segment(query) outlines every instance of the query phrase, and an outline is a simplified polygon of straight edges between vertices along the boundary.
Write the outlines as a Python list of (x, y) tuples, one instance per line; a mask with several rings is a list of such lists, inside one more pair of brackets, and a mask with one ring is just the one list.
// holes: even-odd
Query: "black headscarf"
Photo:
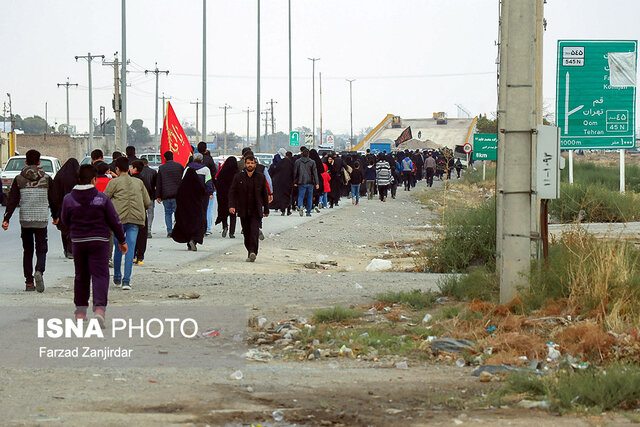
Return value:
[(316, 166), (318, 180), (319, 186), (319, 190), (317, 190), (320, 194), (324, 194), (324, 185), (323, 180), (321, 175), (324, 171), (323, 163), (319, 156), (318, 152), (314, 149), (309, 150), (309, 158), (315, 162)]
[(57, 208), (57, 212), (61, 212), (62, 204), (65, 195), (69, 193), (78, 182), (79, 162), (74, 158), (69, 158), (64, 164), (58, 172), (53, 180), (51, 191), (52, 193), (52, 201)]
[(235, 156), (231, 156), (224, 162), (219, 171), (217, 178), (217, 191), (218, 213), (215, 224), (221, 223), (220, 222), (229, 215), (228, 208), (229, 193), (234, 176), (239, 172), (238, 162)]
[(176, 199), (177, 204), (175, 215), (176, 223), (171, 234), (173, 240), (179, 243), (186, 243), (191, 240), (202, 245), (206, 227), (206, 218), (204, 214), (204, 206), (207, 194), (204, 184), (194, 169), (188, 167), (179, 187)]

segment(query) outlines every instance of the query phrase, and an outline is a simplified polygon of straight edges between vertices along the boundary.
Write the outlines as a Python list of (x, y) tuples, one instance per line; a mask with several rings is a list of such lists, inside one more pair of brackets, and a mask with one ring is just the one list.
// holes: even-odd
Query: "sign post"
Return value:
[(497, 134), (474, 134), (473, 145), (473, 161), (482, 160), (483, 172), (483, 182), (486, 178), (486, 161), (489, 160), (497, 161)]
[[(561, 148), (566, 150), (587, 149), (629, 149), (635, 147), (635, 117), (637, 40), (559, 40), (558, 44), (556, 102), (556, 121), (561, 130)], [(624, 153), (621, 153), (620, 188), (624, 192)], [(569, 179), (573, 182), (573, 158), (571, 150), (569, 156)]]
[(293, 146), (300, 146), (300, 132), (298, 131), (291, 131), (290, 134), (290, 140), (289, 138), (290, 144), (288, 145)]

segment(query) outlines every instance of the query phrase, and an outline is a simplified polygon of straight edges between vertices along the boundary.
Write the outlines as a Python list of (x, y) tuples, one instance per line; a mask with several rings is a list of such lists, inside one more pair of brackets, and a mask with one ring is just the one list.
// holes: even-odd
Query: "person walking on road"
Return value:
[(436, 161), (431, 152), (427, 158), (426, 157), (425, 164), (425, 168), (427, 183), (428, 186), (431, 187), (433, 186), (433, 179), (435, 174), (436, 168)]
[[(115, 235), (114, 255), (113, 259), (114, 269), (113, 281), (115, 285), (121, 285), (123, 290), (131, 290), (131, 276), (135, 246), (139, 229), (145, 225), (146, 208), (150, 205), (149, 195), (142, 181), (129, 175), (129, 160), (125, 157), (121, 157), (116, 160), (116, 170), (119, 176), (111, 180), (107, 185), (104, 192), (112, 201), (123, 226), (126, 241), (119, 240)], [(120, 243), (126, 243), (129, 249), (126, 254), (122, 252)], [(122, 259), (125, 255), (124, 276), (122, 272)]]
[(155, 201), (156, 197), (157, 181), (157, 176), (158, 172), (154, 168), (149, 167), (149, 163), (147, 157), (142, 160), (144, 166), (141, 172), (139, 172), (139, 177), (143, 182), (150, 196), (151, 200), (151, 205), (147, 209), (147, 217), (148, 221), (147, 238), (152, 238), (152, 225), (154, 218)]
[(404, 158), (401, 163), (401, 169), (405, 187), (405, 191), (410, 191), (412, 181), (412, 177), (414, 166), (413, 162), (409, 156), (409, 152), (407, 151)]
[(269, 197), (265, 176), (256, 171), (256, 160), (252, 153), (244, 156), (244, 170), (234, 176), (233, 182), (229, 194), (229, 213), (237, 215), (240, 219), (243, 231), (244, 241), (244, 245), (248, 252), (247, 262), (254, 262), (258, 254), (259, 238), (259, 228), (262, 217), (268, 217), (269, 213)]
[(237, 158), (234, 156), (229, 156), (219, 169), (216, 179), (217, 189), (218, 215), (214, 224), (222, 223), (223, 228), (222, 233), (222, 237), (235, 238), (235, 234), (237, 218), (235, 214), (230, 214), (229, 209), (229, 194), (234, 177), (239, 171)]
[(77, 184), (68, 195), (64, 197), (60, 219), (69, 229), (72, 243), (75, 273), (74, 286), (74, 303), (76, 307), (75, 314), (75, 319), (86, 319), (92, 284), (93, 292), (93, 312), (101, 327), (105, 328), (105, 312), (108, 300), (109, 278), (109, 266), (110, 238), (112, 232), (120, 243), (119, 250), (126, 255), (128, 249), (123, 226), (110, 199), (96, 189), (95, 185), (97, 181), (97, 168), (92, 165), (82, 165), (79, 169)]
[(352, 200), (352, 204), (358, 205), (360, 196), (360, 186), (364, 181), (362, 173), (360, 169), (360, 162), (356, 161), (350, 175), (351, 195)]
[[(202, 223), (203, 227), (200, 234), (192, 231), (192, 227), (189, 227), (189, 232), (191, 239), (185, 240), (188, 236), (183, 233), (177, 237), (172, 235), (175, 241), (180, 243), (184, 243), (182, 240), (186, 241), (188, 250), (193, 251), (197, 251), (197, 244), (202, 244), (204, 236), (206, 232), (207, 222), (207, 211), (209, 202), (213, 196), (214, 190), (213, 179), (210, 173), (210, 169), (204, 165), (204, 156), (200, 153), (194, 153), (192, 160), (185, 169), (185, 175), (183, 181), (187, 171), (191, 170), (195, 171), (197, 176), (204, 187), (205, 193), (203, 201), (203, 208), (201, 212), (195, 212), (190, 215), (200, 215), (203, 217), (197, 219), (194, 223)], [(194, 190), (194, 194), (200, 194), (199, 188)], [(176, 222), (178, 222), (178, 216), (176, 213)], [(180, 192), (183, 188), (181, 183)], [(182, 197), (183, 202), (186, 201)]]
[[(29, 150), (26, 154), (26, 166), (14, 180), (10, 189), (2, 227), (5, 231), (8, 229), (10, 220), (16, 208), (20, 207), (19, 216), (21, 227), (21, 236), (23, 247), (23, 269), (26, 286), (25, 291), (33, 291), (44, 292), (45, 287), (43, 275), (45, 271), (46, 257), (48, 249), (47, 240), (48, 210), (50, 210), (54, 225), (58, 224), (58, 213), (52, 200), (51, 193), (52, 179), (40, 166), (40, 153), (36, 150)], [(34, 240), (36, 257), (35, 274), (33, 270)]]
[[(61, 211), (64, 197), (71, 192), (74, 187), (77, 183), (78, 178), (79, 162), (74, 158), (69, 158), (63, 165), (56, 175), (52, 182), (51, 193), (51, 197), (57, 212)], [(56, 226), (60, 232), (63, 248), (63, 253), (66, 259), (73, 259), (71, 239), (69, 233), (69, 228), (60, 220)]]
[(134, 253), (133, 263), (137, 265), (142, 265), (144, 261), (150, 229), (149, 222), (149, 208), (153, 205), (154, 197), (154, 189), (149, 187), (153, 184), (146, 181), (143, 175), (144, 171), (149, 168), (145, 167), (145, 164), (143, 160), (137, 160), (132, 162), (129, 168), (130, 175), (135, 178), (140, 179), (143, 183), (151, 201), (151, 203), (145, 212), (145, 222), (143, 227), (139, 228), (135, 244)]
[(378, 187), (379, 198), (382, 202), (386, 202), (387, 194), (387, 190), (390, 185), (393, 181), (392, 173), (391, 168), (389, 164), (386, 160), (383, 154), (380, 154), (378, 161), (376, 164), (376, 183)]
[(176, 211), (176, 198), (184, 170), (183, 166), (179, 163), (173, 160), (173, 153), (167, 150), (164, 154), (165, 163), (159, 167), (158, 174), (156, 180), (156, 188), (157, 202), (163, 204), (165, 216), (165, 222), (167, 233), (167, 237), (170, 238), (173, 228), (173, 217)]
[[(303, 206), (306, 206), (306, 216), (311, 216), (312, 203), (313, 199), (313, 189), (319, 189), (319, 180), (315, 162), (309, 158), (309, 151), (305, 149), (302, 153), (302, 157), (297, 160), (294, 165), (294, 186), (298, 188), (298, 210), (301, 217), (304, 211)], [(306, 197), (306, 205), (302, 204)]]
[(216, 191), (215, 178), (217, 174), (217, 168), (215, 163), (208, 151), (206, 142), (200, 141), (198, 144), (197, 149), (198, 153), (202, 154), (203, 158), (203, 164), (209, 169), (212, 179), (213, 192), (209, 197), (207, 204), (206, 216), (207, 222), (205, 235), (211, 235), (213, 224), (214, 226), (213, 219), (214, 206), (216, 201), (215, 192)]
[(375, 189), (376, 175), (375, 161), (373, 158), (369, 160), (369, 164), (365, 172), (365, 176), (367, 195), (367, 200), (372, 200), (374, 193)]

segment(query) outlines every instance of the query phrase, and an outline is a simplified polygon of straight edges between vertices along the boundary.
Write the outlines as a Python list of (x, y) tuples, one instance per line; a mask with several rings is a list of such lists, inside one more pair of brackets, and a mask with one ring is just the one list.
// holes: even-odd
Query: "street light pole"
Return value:
[(242, 111), (247, 113), (247, 130), (246, 147), (250, 147), (249, 137), (250, 135), (250, 130), (249, 132), (250, 126), (250, 118), (249, 114), (252, 112), (256, 111), (254, 110), (250, 110), (250, 109), (248, 106), (247, 109)]
[(260, 114), (261, 116), (260, 107), (260, 79), (261, 81), (260, 72), (261, 67), (260, 60), (260, 8), (260, 0), (257, 0), (257, 97), (256, 104), (257, 118), (256, 122), (257, 126), (256, 139), (256, 152), (260, 152)]
[(126, 70), (127, 64), (126, 39), (126, 0), (122, 0), (121, 7), (121, 19), (122, 41), (122, 50), (121, 83), (121, 94), (122, 98), (121, 109), (121, 129), (120, 146), (123, 148), (127, 146), (127, 98), (126, 94), (127, 88)]
[(288, 50), (289, 58), (289, 118), (289, 136), (293, 130), (292, 123), (292, 63), (291, 48), (292, 44), (291, 17), (291, 0), (288, 0), (288, 24), (289, 46), (289, 52)]
[(346, 79), (347, 82), (349, 82), (350, 102), (350, 148), (353, 149), (353, 118), (352, 97), (352, 83), (356, 80), (354, 79)]
[(315, 62), (321, 59), (319, 58), (307, 58), (312, 61), (312, 116), (313, 114), (312, 121), (313, 146), (314, 150), (315, 148), (315, 140), (316, 134), (315, 136), (316, 131), (315, 126)]
[(202, 123), (202, 140), (206, 142), (207, 122), (206, 124), (207, 115), (206, 108), (207, 104), (206, 91), (206, 0), (203, 0), (203, 60), (202, 83), (202, 112), (203, 116)]

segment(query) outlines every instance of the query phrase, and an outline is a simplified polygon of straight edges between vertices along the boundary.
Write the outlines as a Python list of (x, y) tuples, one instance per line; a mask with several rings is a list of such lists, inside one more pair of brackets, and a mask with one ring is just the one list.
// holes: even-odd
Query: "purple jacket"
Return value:
[(90, 185), (76, 185), (72, 191), (64, 197), (60, 219), (70, 230), (71, 241), (77, 243), (91, 241), (99, 241), (108, 242), (112, 231), (119, 242), (125, 242), (125, 236), (123, 227), (116, 211), (109, 197), (98, 191), (94, 186)]

